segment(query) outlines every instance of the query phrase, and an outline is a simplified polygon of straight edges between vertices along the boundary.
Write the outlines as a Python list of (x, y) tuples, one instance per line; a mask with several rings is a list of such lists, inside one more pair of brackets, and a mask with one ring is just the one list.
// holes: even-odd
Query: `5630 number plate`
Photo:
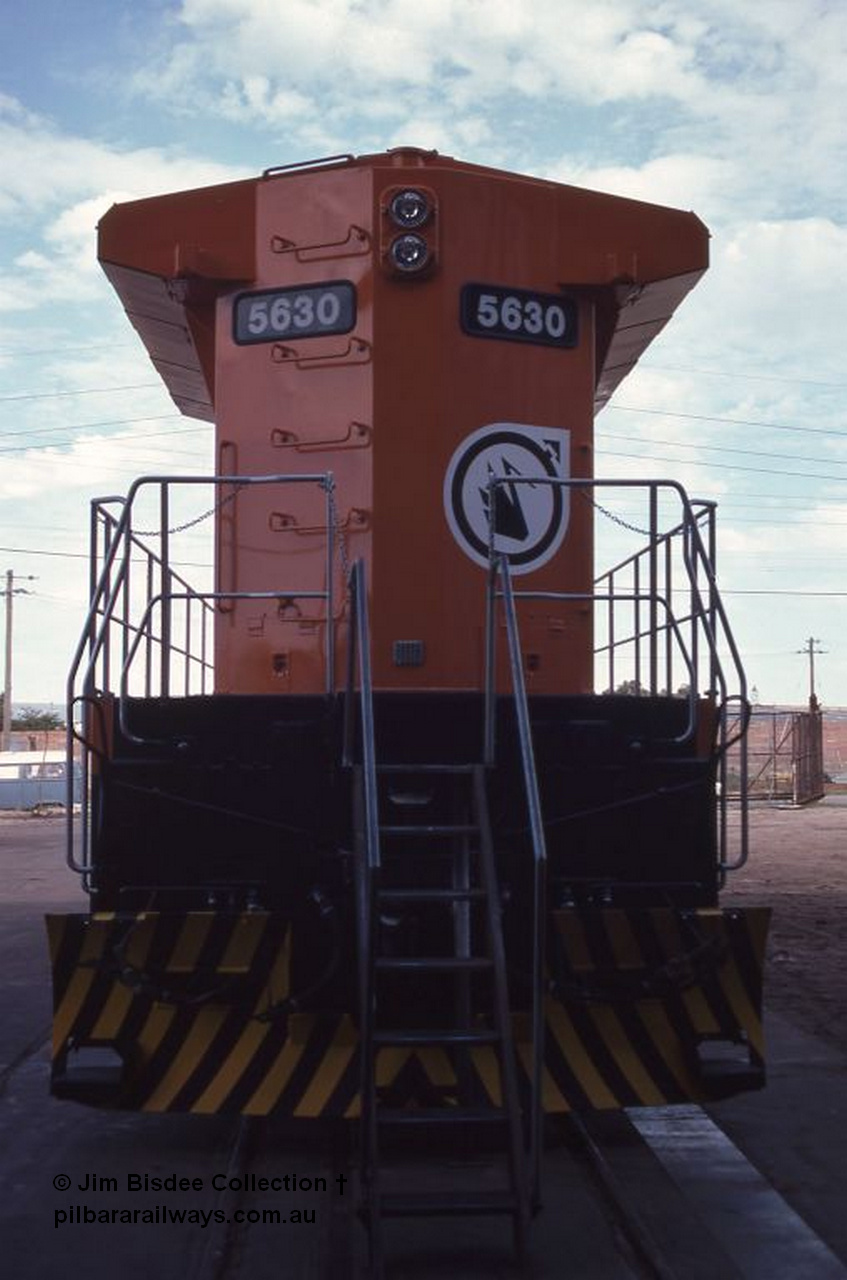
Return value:
[(468, 335), (566, 348), (576, 347), (578, 339), (578, 314), (576, 301), (561, 294), (548, 294), (499, 286), (472, 283), (461, 289), (460, 318), (462, 328)]
[(347, 333), (354, 327), (356, 319), (356, 293), (353, 284), (347, 281), (333, 282), (240, 294), (236, 299), (233, 316), (233, 334), (235, 342), (241, 345), (274, 341), (282, 338), (297, 339)]

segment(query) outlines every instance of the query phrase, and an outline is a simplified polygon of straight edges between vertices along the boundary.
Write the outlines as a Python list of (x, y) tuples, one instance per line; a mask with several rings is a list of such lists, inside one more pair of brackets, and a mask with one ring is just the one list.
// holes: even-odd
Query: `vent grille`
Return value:
[(396, 667), (419, 667), (423, 665), (425, 660), (425, 646), (423, 640), (395, 640), (392, 646), (393, 662)]

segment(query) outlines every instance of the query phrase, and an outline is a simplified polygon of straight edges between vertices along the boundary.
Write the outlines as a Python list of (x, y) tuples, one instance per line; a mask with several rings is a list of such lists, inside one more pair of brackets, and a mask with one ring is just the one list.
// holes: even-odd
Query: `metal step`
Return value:
[(475, 824), (442, 824), (394, 824), (380, 825), (379, 830), (380, 835), (394, 836), (403, 835), (409, 835), (419, 837), (447, 837), (457, 835), (479, 834), (479, 827)]
[(464, 957), (452, 956), (438, 957), (416, 956), (414, 957), (378, 957), (375, 961), (376, 968), (381, 971), (430, 972), (472, 972), (489, 970), (492, 966), (492, 962), (489, 958), (481, 956)]
[(379, 1202), (382, 1215), (386, 1217), (445, 1216), (468, 1216), (514, 1214), (518, 1208), (515, 1197), (508, 1189), (498, 1191), (469, 1193), (465, 1192), (437, 1193), (385, 1193), (380, 1195)]
[(389, 804), (397, 808), (423, 809), (433, 805), (435, 798), (434, 791), (414, 791), (408, 788), (403, 790), (395, 789), (389, 789), (386, 798)]
[(445, 1127), (467, 1125), (503, 1124), (507, 1121), (508, 1115), (504, 1108), (492, 1106), (486, 1107), (437, 1107), (389, 1108), (379, 1106), (376, 1112), (377, 1123), (390, 1127)]
[[(377, 982), (367, 1026), (369, 1077), (364, 1084), (369, 1120), (362, 1130), (363, 1213), (369, 1232), (374, 1274), (382, 1274), (381, 1218), (496, 1216), (511, 1217), (519, 1256), (528, 1212), (520, 1103), (517, 1092), (502, 940), (502, 924), (482, 765), (394, 764), (378, 767), (381, 801), (390, 820), (377, 827), (389, 850), (390, 886), (376, 890), (375, 930), (381, 917), (396, 917), (399, 926), (412, 907), (439, 904), (461, 909), (433, 919), (429, 932), (441, 941), (427, 941), (428, 933), (409, 933), (405, 955), (378, 954), (373, 961)], [(421, 1097), (422, 1106), (392, 1106), (390, 1093), (382, 1102), (374, 1068), (381, 1048), (436, 1047), (456, 1058), (457, 1075), (471, 1074), (473, 1049), (487, 1047), (495, 1057), (503, 1094), (500, 1105), (487, 1105), (484, 1094), (467, 1094), (467, 1106), (437, 1105), (442, 1095)], [(490, 1190), (480, 1190), (478, 1173), (470, 1163), (455, 1185), (429, 1180), (436, 1190), (417, 1189), (390, 1175), (391, 1164), (381, 1171), (381, 1144), (415, 1146), (414, 1132), (430, 1153), (442, 1134), (452, 1154), (456, 1147), (494, 1146), (503, 1159), (503, 1171)], [(408, 1015), (437, 1025), (404, 1027), (375, 1026), (373, 1021), (402, 1022), (404, 1017), (379, 1008), (379, 993), (410, 989), (404, 978), (417, 977), (427, 991), (435, 993), (438, 974), (453, 980), (455, 1011)], [(491, 985), (491, 1026), (476, 1020), (471, 993), (475, 972)], [(438, 929), (452, 918), (452, 941), (446, 944)], [(452, 875), (443, 875), (443, 857), (452, 858)], [(483, 926), (488, 941), (470, 941)], [(372, 945), (381, 950), (382, 934), (375, 932)], [(452, 782), (450, 775), (469, 779), (473, 785)], [(380, 1190), (381, 1173), (392, 1190)]]
[(471, 763), (448, 764), (428, 763), (396, 763), (381, 763), (377, 765), (377, 774), (445, 774), (471, 775), (476, 766)]
[(463, 1029), (420, 1028), (418, 1029), (381, 1029), (373, 1033), (373, 1041), (376, 1046), (424, 1045), (441, 1046), (460, 1046), (489, 1045), (498, 1043), (502, 1040), (498, 1032), (492, 1029), (477, 1030)]
[(377, 892), (377, 898), (380, 903), (413, 904), (442, 903), (449, 904), (472, 901), (481, 901), (485, 899), (485, 891), (478, 888), (459, 890), (448, 888), (405, 888), (403, 889), (382, 889)]

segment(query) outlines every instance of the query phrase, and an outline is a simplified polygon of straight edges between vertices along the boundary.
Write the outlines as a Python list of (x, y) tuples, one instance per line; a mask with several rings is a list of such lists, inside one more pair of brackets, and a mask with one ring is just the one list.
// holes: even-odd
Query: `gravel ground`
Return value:
[(773, 910), (765, 983), (765, 1005), (841, 1050), (847, 1047), (847, 982), (843, 981), (847, 954), (847, 796), (832, 796), (803, 808), (752, 807), (750, 819), (750, 856), (746, 867), (730, 875), (722, 905), (769, 905)]

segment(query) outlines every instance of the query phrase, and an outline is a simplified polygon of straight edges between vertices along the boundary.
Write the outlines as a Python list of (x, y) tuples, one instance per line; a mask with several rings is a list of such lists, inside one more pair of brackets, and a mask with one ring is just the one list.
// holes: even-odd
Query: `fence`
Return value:
[[(823, 716), (819, 709), (800, 711), (772, 708), (757, 708), (752, 711), (748, 733), (748, 782), (746, 793), (752, 799), (786, 802), (801, 805), (823, 797), (825, 789), (825, 777), (823, 765)], [(727, 783), (731, 795), (741, 796), (740, 775), (733, 755), (730, 751), (727, 773)]]

